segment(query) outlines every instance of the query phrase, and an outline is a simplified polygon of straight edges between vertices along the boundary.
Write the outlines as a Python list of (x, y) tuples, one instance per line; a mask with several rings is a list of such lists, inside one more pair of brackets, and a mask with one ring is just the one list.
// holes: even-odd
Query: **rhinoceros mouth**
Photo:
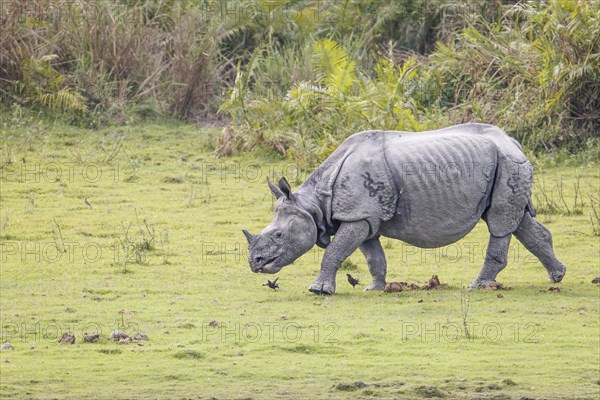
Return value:
[(255, 269), (254, 268), (254, 272), (259, 273), (267, 273), (271, 274), (276, 273), (282, 268), (277, 265), (276, 264), (279, 257), (277, 256), (276, 256), (268, 260), (261, 266)]
[(261, 262), (260, 264), (256, 265), (256, 264), (252, 266), (254, 268), (252, 268), (254, 272), (263, 272), (264, 269), (268, 269), (275, 261), (277, 258), (277, 256), (275, 256), (271, 258)]

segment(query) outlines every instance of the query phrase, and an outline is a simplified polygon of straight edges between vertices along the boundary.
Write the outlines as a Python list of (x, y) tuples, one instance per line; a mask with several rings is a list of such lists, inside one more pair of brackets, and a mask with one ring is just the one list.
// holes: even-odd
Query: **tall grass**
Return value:
[[(26, 2), (2, 2), (0, 46), (0, 89), (4, 102), (16, 102), (26, 106), (49, 107), (56, 111), (100, 112), (112, 119), (123, 119), (129, 107), (143, 116), (157, 114), (182, 118), (205, 117), (216, 110), (215, 100), (226, 63), (220, 63), (220, 44), (239, 29), (236, 20), (209, 19), (206, 11), (199, 2), (149, 1), (122, 1), (118, 2), (85, 0), (72, 2), (34, 0)], [(71, 95), (57, 107), (52, 105), (53, 97)]]

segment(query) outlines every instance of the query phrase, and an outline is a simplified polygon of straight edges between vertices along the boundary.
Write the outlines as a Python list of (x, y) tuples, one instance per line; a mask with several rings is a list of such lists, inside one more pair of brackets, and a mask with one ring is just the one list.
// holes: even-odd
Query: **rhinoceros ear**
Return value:
[(283, 193), (288, 199), (292, 199), (292, 192), (291, 187), (285, 177), (283, 177), (279, 180), (278, 184), (280, 189)]
[(268, 185), (273, 195), (278, 199), (285, 194), (275, 185), (271, 182), (269, 178), (267, 176), (267, 179)]

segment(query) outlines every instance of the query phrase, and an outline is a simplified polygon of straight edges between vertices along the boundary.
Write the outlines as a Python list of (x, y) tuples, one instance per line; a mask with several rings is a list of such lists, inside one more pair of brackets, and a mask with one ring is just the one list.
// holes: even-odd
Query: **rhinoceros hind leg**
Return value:
[(487, 252), (483, 268), (481, 270), (478, 277), (470, 286), (471, 288), (488, 286), (494, 283), (497, 275), (507, 264), (507, 259), (509, 246), (512, 234), (508, 234), (508, 235), (501, 237), (490, 236)]
[(354, 222), (343, 222), (336, 233), (333, 240), (327, 247), (325, 251), (319, 274), (313, 283), (309, 286), (309, 290), (316, 294), (334, 294), (336, 286), (335, 280), (337, 271), (344, 260), (348, 257), (365, 241), (369, 234), (369, 225), (367, 221), (362, 220)]
[(370, 274), (372, 275), (372, 282), (369, 286), (365, 288), (365, 291), (372, 290), (382, 290), (385, 288), (386, 280), (385, 282), (387, 267), (386, 258), (382, 247), (380, 241), (379, 237), (375, 237), (366, 241), (359, 247), (361, 251), (366, 258)]
[(566, 273), (566, 266), (559, 261), (556, 257), (553, 248), (553, 243), (550, 231), (544, 226), (532, 217), (530, 213), (526, 211), (523, 218), (514, 234), (521, 243), (533, 254), (539, 259), (548, 272), (548, 277), (551, 282), (560, 282)]

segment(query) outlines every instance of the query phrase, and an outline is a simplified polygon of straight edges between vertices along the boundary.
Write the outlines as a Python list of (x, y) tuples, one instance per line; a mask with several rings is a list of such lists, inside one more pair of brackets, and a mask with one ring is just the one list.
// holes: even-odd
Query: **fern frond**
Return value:
[(328, 90), (333, 97), (339, 97), (339, 95), (347, 94), (356, 79), (355, 69), (356, 64), (348, 55), (338, 42), (328, 39), (323, 39), (313, 43), (312, 56), (316, 74), (328, 88)]
[(63, 111), (74, 110), (83, 112), (87, 112), (88, 108), (83, 97), (78, 93), (68, 88), (63, 88), (56, 92), (50, 93), (40, 93), (38, 96), (39, 103), (48, 108), (54, 111)]
[(330, 39), (325, 38), (313, 43), (312, 52), (313, 64), (317, 73), (321, 75), (321, 77), (327, 76), (333, 72), (336, 66), (340, 66), (348, 63), (349, 57), (345, 50), (340, 45), (340, 44)]
[(325, 77), (324, 82), (332, 95), (347, 94), (356, 79), (355, 68), (356, 65), (354, 61), (346, 61), (345, 63), (335, 66), (332, 72)]

